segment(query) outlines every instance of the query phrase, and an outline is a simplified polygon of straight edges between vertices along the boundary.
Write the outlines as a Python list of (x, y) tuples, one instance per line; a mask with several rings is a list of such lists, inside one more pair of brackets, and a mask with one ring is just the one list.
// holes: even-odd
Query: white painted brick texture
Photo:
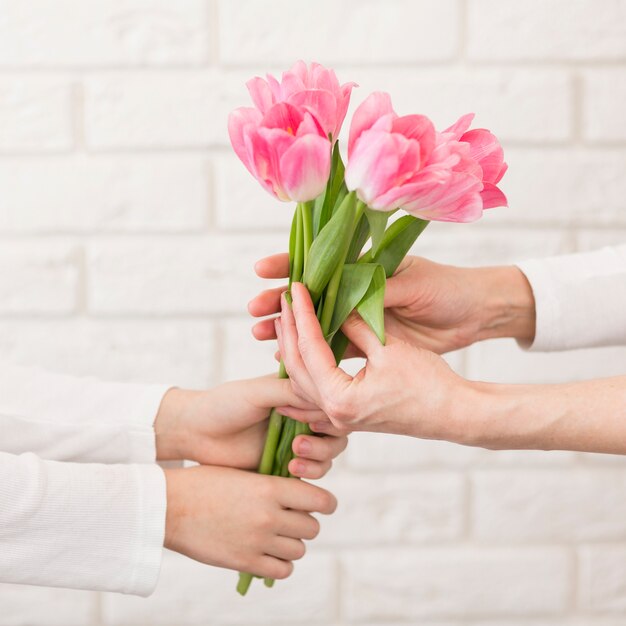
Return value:
[[(263, 285), (251, 271), (256, 258), (286, 249), (292, 206), (275, 202), (251, 178), (229, 149), (226, 121), (230, 109), (249, 103), (244, 80), (268, 71), (279, 73), (299, 58), (319, 60), (336, 68), (341, 81), (357, 81), (351, 111), (373, 90), (389, 90), (399, 113), (427, 113), (442, 129), (470, 110), (502, 139), (510, 169), (503, 183), (511, 208), (489, 211), (480, 223), (464, 226), (432, 224), (413, 251), (441, 262), (470, 266), (510, 263), (529, 258), (626, 242), (626, 0), (361, 0), (302, 2), (287, 0), (0, 0), (0, 358), (79, 374), (198, 387), (275, 371), (274, 345), (254, 342), (245, 305)], [(235, 575), (166, 554), (157, 591), (150, 599), (0, 585), (0, 626), (400, 626), (623, 626), (626, 621), (626, 459), (566, 452), (493, 452), (440, 442), (358, 433), (323, 484), (338, 492), (338, 514), (322, 521), (322, 531), (291, 579), (269, 591), (257, 584), (245, 601), (234, 594)], [(526, 353), (505, 339), (447, 355), (452, 368), (469, 378), (512, 383), (551, 383), (624, 373), (626, 354), (621, 347), (546, 355)]]

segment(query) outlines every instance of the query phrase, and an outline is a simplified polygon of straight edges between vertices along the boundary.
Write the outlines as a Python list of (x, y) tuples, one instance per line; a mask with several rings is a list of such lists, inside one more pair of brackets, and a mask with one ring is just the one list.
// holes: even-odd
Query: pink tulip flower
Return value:
[(470, 144), (470, 156), (481, 166), (482, 172), (483, 189), (481, 193), (484, 209), (498, 207), (507, 206), (507, 198), (497, 186), (505, 173), (508, 167), (504, 160), (503, 150), (496, 136), (486, 129), (477, 129), (469, 130), (470, 125), (474, 118), (474, 114), (467, 114), (459, 119), (455, 124), (444, 132), (460, 142), (464, 142)]
[(358, 198), (374, 210), (389, 211), (397, 208), (411, 196), (407, 194), (414, 180), (430, 157), (435, 147), (436, 132), (429, 118), (419, 115), (398, 116), (393, 109), (389, 94), (375, 91), (355, 111), (351, 124), (348, 147), (348, 161), (345, 173), (345, 181), (349, 190), (356, 191)]
[(299, 61), (288, 71), (284, 72), (280, 83), (274, 76), (267, 74), (267, 80), (256, 77), (247, 82), (247, 86), (255, 106), (264, 114), (274, 105), (280, 102), (286, 102), (307, 110), (317, 118), (327, 136), (331, 137), (333, 142), (337, 139), (348, 109), (352, 88), (357, 85), (352, 82), (340, 85), (334, 71), (312, 62), (308, 67), (304, 61)]
[(284, 102), (270, 106), (264, 114), (253, 108), (238, 108), (230, 114), (228, 125), (230, 139), (234, 150), (246, 167), (268, 192), (283, 201), (305, 202), (314, 199), (324, 191), (330, 173), (331, 157), (331, 143), (316, 118), (306, 110)]
[(483, 209), (507, 204), (506, 197), (496, 186), (506, 170), (501, 146), (493, 134), (484, 129), (468, 130), (474, 115), (465, 115), (454, 125), (442, 133), (436, 133), (427, 119), (420, 116), (397, 117), (388, 94), (374, 93), (355, 112), (350, 132), (348, 164), (346, 168), (346, 184), (350, 190), (356, 190), (358, 197), (372, 209), (386, 211), (401, 208), (419, 218), (440, 221), (469, 222), (481, 217)]

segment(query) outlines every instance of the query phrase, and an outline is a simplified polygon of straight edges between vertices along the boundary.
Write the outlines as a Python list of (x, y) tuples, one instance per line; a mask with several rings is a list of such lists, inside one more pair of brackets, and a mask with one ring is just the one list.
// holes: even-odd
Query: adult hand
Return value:
[(336, 507), (336, 499), (329, 492), (302, 481), (261, 475), (229, 468), (199, 466), (190, 468), (166, 470), (167, 500), (165, 547), (207, 564), (277, 579), (287, 578), (293, 570), (292, 561), (302, 558), (305, 552), (303, 540), (315, 538), (319, 531), (319, 524), (310, 512), (332, 514)]
[[(259, 463), (267, 427), (267, 417), (272, 407), (289, 404), (296, 407), (311, 421), (323, 420), (324, 416), (318, 407), (302, 400), (292, 391), (289, 381), (270, 376), (253, 379), (231, 382), (206, 391), (171, 389), (163, 399), (155, 424), (157, 447), (157, 459), (162, 460), (187, 459), (206, 465), (216, 465), (246, 469), (255, 469)], [(294, 440), (293, 450), (296, 457), (290, 462), (289, 469), (292, 474), (302, 478), (315, 479), (322, 477), (332, 466), (332, 460), (345, 449), (348, 440), (343, 436), (335, 436), (337, 431), (330, 431), (327, 436), (321, 437), (301, 435)]]
[[(452, 371), (442, 357), (387, 334), (387, 345), (383, 346), (362, 319), (353, 314), (342, 328), (346, 335), (366, 357), (366, 366), (353, 378), (336, 365), (332, 352), (325, 340), (308, 292), (302, 284), (294, 283), (291, 290), (293, 304), (291, 309), (283, 295), (281, 319), (275, 322), (280, 350), (295, 393), (301, 398), (322, 408), (328, 419), (313, 424), (314, 430), (323, 432), (326, 427), (342, 431), (365, 430), (410, 435), (423, 438), (442, 439), (466, 443), (471, 435), (460, 409), (465, 409), (465, 397), (471, 388), (470, 384)], [(281, 407), (280, 412), (302, 421), (308, 421), (312, 415), (293, 406)]]
[[(499, 337), (514, 337), (527, 343), (533, 340), (535, 332), (535, 313), (534, 298), (529, 284), (522, 272), (515, 267), (462, 268), (438, 264), (419, 257), (406, 257), (394, 275), (387, 282), (385, 297), (385, 327), (390, 334), (413, 345), (422, 347), (440, 354), (467, 346), (477, 341)], [(286, 286), (263, 291), (249, 303), (249, 312), (257, 318), (277, 314), (280, 307), (280, 295)], [(258, 261), (255, 268), (261, 278), (285, 278), (288, 274), (288, 254), (278, 254)], [(265, 319), (253, 327), (253, 335), (261, 341), (275, 338), (273, 319)], [(362, 356), (353, 345), (346, 356)]]

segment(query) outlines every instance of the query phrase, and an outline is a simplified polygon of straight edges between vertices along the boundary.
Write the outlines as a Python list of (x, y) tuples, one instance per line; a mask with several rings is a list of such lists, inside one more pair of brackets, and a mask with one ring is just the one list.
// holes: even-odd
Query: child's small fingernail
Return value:
[(312, 450), (312, 446), (311, 442), (307, 439), (306, 438), (302, 438), (298, 443), (298, 453), (303, 454), (309, 454)]
[(298, 461), (292, 462), (292, 463), (290, 467), (290, 470), (292, 474), (301, 475), (305, 473), (306, 469), (306, 464), (302, 462)]
[(326, 431), (330, 428), (328, 422), (316, 422), (311, 425), (311, 429), (315, 431)]

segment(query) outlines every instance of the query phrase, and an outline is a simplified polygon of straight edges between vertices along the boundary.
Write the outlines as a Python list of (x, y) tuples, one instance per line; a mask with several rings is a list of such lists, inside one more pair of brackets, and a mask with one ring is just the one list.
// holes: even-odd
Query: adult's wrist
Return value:
[(185, 415), (192, 400), (190, 396), (196, 392), (175, 388), (167, 391), (161, 402), (154, 425), (156, 444), (157, 460), (161, 461), (186, 459), (185, 450), (188, 444), (189, 436)]
[(531, 344), (535, 335), (536, 315), (534, 295), (531, 286), (523, 272), (515, 266), (501, 266), (499, 267), (477, 268), (473, 272), (476, 293), (481, 294), (481, 317), (479, 325), (478, 340), (507, 337), (514, 338), (522, 343)]

